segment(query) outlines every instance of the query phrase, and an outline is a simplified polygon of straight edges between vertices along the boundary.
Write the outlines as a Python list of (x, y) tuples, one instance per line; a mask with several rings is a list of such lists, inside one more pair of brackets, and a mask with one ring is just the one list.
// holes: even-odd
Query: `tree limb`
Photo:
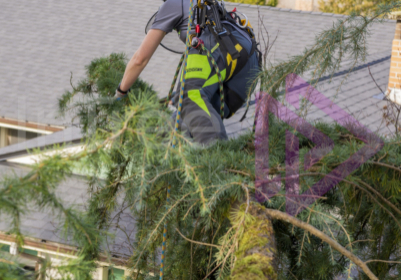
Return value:
[(214, 247), (219, 249), (222, 247), (214, 244), (198, 242), (199, 241), (192, 240), (184, 236), (178, 229), (177, 227), (176, 230), (182, 238), (183, 238), (187, 241), (192, 243), (204, 246)]
[(323, 241), (329, 244), (332, 248), (336, 250), (348, 258), (365, 272), (366, 275), (372, 280), (378, 280), (378, 278), (374, 275), (365, 262), (364, 262), (351, 252), (346, 249), (341, 245), (321, 231), (317, 229), (311, 225), (304, 222), (283, 212), (277, 210), (271, 209), (265, 209), (268, 216), (269, 216), (273, 219), (277, 219), (285, 222), (290, 223), (295, 226), (305, 230), (319, 238)]

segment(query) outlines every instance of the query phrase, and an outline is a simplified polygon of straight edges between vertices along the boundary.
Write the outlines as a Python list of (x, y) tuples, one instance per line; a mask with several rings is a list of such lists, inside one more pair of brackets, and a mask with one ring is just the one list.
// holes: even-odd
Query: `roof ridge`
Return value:
[[(293, 9), (285, 8), (279, 8), (270, 6), (246, 4), (231, 2), (224, 2), (225, 5), (234, 6), (246, 7), (253, 8), (258, 8), (266, 10), (266, 9), (269, 10), (281, 12), (297, 13), (308, 14), (324, 16), (339, 18), (347, 18), (350, 16), (346, 15), (320, 12), (310, 11), (305, 11)], [(387, 19), (382, 20), (385, 22), (394, 22), (397, 20)]]

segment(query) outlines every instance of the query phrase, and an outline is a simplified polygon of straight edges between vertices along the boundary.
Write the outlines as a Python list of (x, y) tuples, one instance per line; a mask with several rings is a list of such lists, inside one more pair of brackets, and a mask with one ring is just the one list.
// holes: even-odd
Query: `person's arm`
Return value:
[(129, 62), (126, 68), (120, 87), (121, 91), (126, 91), (132, 86), (148, 63), (154, 53), (166, 34), (164, 31), (156, 29), (151, 29), (145, 37), (139, 48), (135, 53)]

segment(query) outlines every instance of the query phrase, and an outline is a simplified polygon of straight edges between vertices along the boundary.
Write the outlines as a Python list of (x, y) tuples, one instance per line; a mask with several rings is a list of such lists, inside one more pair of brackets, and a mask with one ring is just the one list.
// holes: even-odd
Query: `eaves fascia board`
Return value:
[[(27, 148), (29, 149), (26, 149), (18, 151), (0, 155), (0, 162), (2, 162), (15, 158), (23, 156), (28, 155), (30, 150), (32, 150), (32, 148)], [(82, 139), (79, 139), (68, 142), (57, 143), (46, 145), (41, 147), (37, 147), (34, 149), (40, 149), (38, 150), (43, 151), (55, 145), (60, 144), (66, 144), (66, 147), (69, 147), (77, 145), (81, 143), (82, 143)]]
[(28, 154), (28, 152), (34, 149), (38, 149), (43, 150), (50, 147), (50, 148), (55, 145), (73, 145), (81, 142), (84, 137), (81, 133), (79, 127), (70, 127), (66, 129), (48, 135), (42, 136), (35, 138), (19, 143), (1, 148), (0, 151), (0, 162), (14, 157)]
[(61, 126), (56, 126), (48, 124), (42, 124), (33, 122), (17, 120), (12, 119), (8, 118), (0, 117), (0, 127), (4, 127), (13, 129), (22, 130), (39, 133), (48, 134), (60, 131), (65, 129), (65, 127)]
[[(30, 237), (24, 237), (24, 244), (21, 248), (27, 249), (34, 250), (39, 252), (52, 254), (64, 257), (71, 258), (76, 258), (76, 256), (79, 251), (77, 247), (72, 246), (50, 241), (43, 242), (39, 239)], [(113, 264), (117, 268), (126, 269), (127, 260), (120, 258), (111, 258), (111, 263), (109, 258), (105, 256), (99, 256), (98, 262), (102, 264)], [(16, 242), (16, 237), (0, 232), (0, 243), (9, 245)]]

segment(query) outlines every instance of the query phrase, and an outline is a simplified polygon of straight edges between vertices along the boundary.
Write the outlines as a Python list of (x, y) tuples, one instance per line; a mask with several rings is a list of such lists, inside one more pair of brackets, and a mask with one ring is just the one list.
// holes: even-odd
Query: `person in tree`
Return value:
[[(202, 51), (197, 43), (201, 42), (211, 53), (219, 68), (224, 84), (224, 118), (229, 118), (244, 104), (259, 69), (257, 48), (251, 27), (246, 20), (240, 21), (235, 12), (228, 13), (217, 1), (211, 1), (215, 4), (204, 6), (205, 15), (202, 19), (201, 10), (195, 11), (194, 26), (199, 25), (195, 28), (191, 28), (191, 35), (192, 47), (189, 51), (187, 62), (187, 69), (181, 116), (181, 122), (185, 125), (194, 141), (203, 144), (207, 144), (216, 139), (228, 139), (227, 134), (221, 117), (220, 94), (218, 77), (206, 53)], [(189, 17), (190, 0), (168, 0), (160, 7), (152, 26), (139, 48), (128, 63), (121, 83), (117, 89), (115, 97), (118, 99), (124, 97), (139, 76), (166, 35), (174, 30), (178, 32), (179, 37), (185, 44)], [(177, 106), (179, 94), (176, 94), (171, 104)]]

